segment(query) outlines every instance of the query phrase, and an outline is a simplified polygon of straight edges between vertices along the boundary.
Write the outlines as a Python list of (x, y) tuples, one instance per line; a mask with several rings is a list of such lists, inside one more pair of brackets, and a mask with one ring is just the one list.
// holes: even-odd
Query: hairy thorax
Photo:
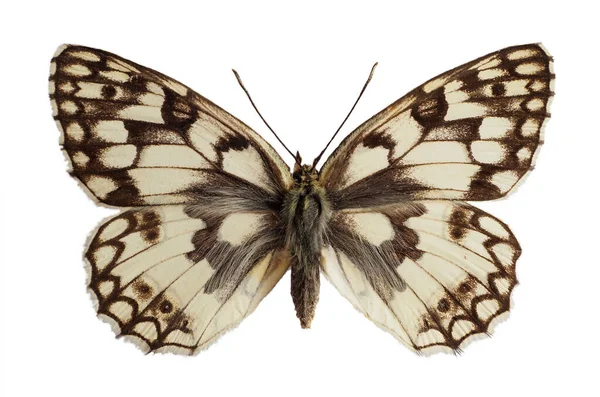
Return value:
[(330, 207), (327, 201), (324, 189), (320, 184), (318, 172), (312, 166), (304, 165), (300, 167), (296, 166), (293, 174), (294, 180), (294, 186), (288, 193), (285, 200), (283, 217), (286, 223), (286, 241), (291, 251), (291, 291), (297, 315), (303, 328), (309, 328), (314, 315), (319, 295), (319, 269), (324, 237), (330, 214)]

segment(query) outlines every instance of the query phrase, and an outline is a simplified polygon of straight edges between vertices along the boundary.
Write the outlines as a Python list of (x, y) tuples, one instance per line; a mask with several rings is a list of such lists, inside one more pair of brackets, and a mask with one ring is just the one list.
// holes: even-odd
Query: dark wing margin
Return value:
[(362, 208), (393, 203), (399, 200), (439, 199), (480, 201), (496, 199), (507, 195), (533, 167), (536, 153), (543, 142), (543, 127), (549, 116), (550, 100), (554, 93), (553, 82), (552, 58), (540, 44), (531, 44), (508, 48), (492, 53), (444, 73), (415, 89), (364, 123), (346, 138), (324, 165), (321, 176), (336, 208)]
[(62, 134), (61, 143), (70, 163), (72, 175), (86, 186), (95, 198), (105, 204), (117, 206), (134, 206), (189, 203), (199, 190), (210, 189), (226, 177), (233, 183), (246, 185), (250, 190), (261, 191), (268, 195), (279, 196), (288, 189), (292, 182), (288, 168), (279, 156), (257, 133), (228, 113), (182, 84), (160, 73), (105, 51), (85, 47), (64, 45), (60, 47), (51, 61), (49, 88), (54, 117)]

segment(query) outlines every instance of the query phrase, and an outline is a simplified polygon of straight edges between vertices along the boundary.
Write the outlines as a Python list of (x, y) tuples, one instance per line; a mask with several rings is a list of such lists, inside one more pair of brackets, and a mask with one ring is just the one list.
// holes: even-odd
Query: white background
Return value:
[[(473, 395), (598, 395), (598, 228), (597, 183), (599, 136), (597, 13), (583, 2), (517, 1), (437, 2), (302, 2), (295, 6), (260, 2), (195, 2), (55, 1), (34, 3), (12, 2), (3, 5), (1, 31), (2, 46), (0, 83), (1, 217), (1, 386), (5, 396), (45, 395), (128, 396), (255, 395), (268, 396)], [(542, 41), (555, 58), (556, 96), (544, 146), (534, 172), (516, 194), (503, 201), (479, 205), (509, 224), (525, 249), (518, 265), (519, 285), (514, 292), (514, 309), (509, 320), (499, 326), (491, 339), (475, 342), (461, 356), (439, 355), (427, 358), (416, 356), (353, 309), (328, 283), (324, 282), (312, 330), (301, 330), (289, 294), (289, 273), (244, 323), (199, 356), (144, 355), (133, 346), (114, 338), (109, 326), (97, 320), (86, 292), (81, 257), (85, 238), (101, 219), (115, 212), (93, 204), (66, 173), (46, 92), (49, 61), (57, 45), (67, 42), (102, 48), (158, 70), (184, 82), (251, 125), (284, 154), (248, 103), (229, 69), (236, 67), (265, 117), (289, 146), (311, 160), (321, 149), (350, 108), (374, 61), (380, 61), (373, 81), (336, 143), (358, 124), (417, 85), (439, 73), (504, 46)]]

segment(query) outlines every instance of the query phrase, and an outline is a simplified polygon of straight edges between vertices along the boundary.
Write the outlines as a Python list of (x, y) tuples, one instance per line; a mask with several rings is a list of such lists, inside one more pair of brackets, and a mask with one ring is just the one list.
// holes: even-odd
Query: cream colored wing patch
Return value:
[(429, 353), (440, 351), (456, 352), (478, 335), (490, 333), (493, 327), (510, 309), (510, 295), (516, 283), (515, 263), (521, 252), (518, 242), (506, 225), (490, 215), (465, 203), (438, 201), (417, 201), (412, 203), (392, 205), (363, 212), (345, 210), (334, 215), (327, 245), (323, 250), (322, 268), (328, 280), (365, 316), (416, 352)]
[(107, 52), (80, 46), (61, 46), (52, 59), (49, 88), (54, 117), (62, 133), (61, 144), (70, 161), (71, 174), (85, 185), (96, 199), (104, 203), (119, 206), (132, 206), (191, 203), (198, 191), (220, 183), (217, 179), (230, 178), (230, 184), (241, 182), (272, 195), (279, 195), (291, 185), (291, 176), (287, 167), (278, 155), (260, 136), (238, 120), (208, 100), (171, 78)]
[(535, 153), (543, 142), (543, 126), (549, 116), (549, 103), (554, 93), (553, 82), (552, 59), (541, 45), (533, 44), (508, 48), (492, 53), (442, 74), (414, 90), (373, 117), (355, 130), (336, 150), (324, 165), (321, 176), (326, 187), (340, 208), (372, 207), (402, 200), (439, 199), (466, 200), (488, 200), (506, 196), (534, 165)]
[[(269, 214), (255, 215), (251, 226), (237, 218), (217, 221), (203, 219), (194, 207), (175, 205), (131, 210), (123, 213), (102, 224), (89, 244), (86, 255), (90, 270), (89, 288), (95, 298), (99, 316), (111, 323), (117, 335), (124, 336), (147, 352), (152, 351), (194, 354), (207, 346), (223, 333), (236, 326), (255, 309), (258, 304), (274, 286), (288, 268), (287, 254), (279, 248), (277, 236), (266, 229), (272, 228)], [(245, 236), (229, 238), (231, 223), (237, 221), (239, 228), (244, 228)]]

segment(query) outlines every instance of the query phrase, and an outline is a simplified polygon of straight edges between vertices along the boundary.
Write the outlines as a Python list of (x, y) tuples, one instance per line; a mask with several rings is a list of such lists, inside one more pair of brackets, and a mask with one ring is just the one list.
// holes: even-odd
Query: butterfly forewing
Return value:
[(71, 163), (73, 176), (80, 180), (99, 201), (116, 206), (130, 206), (186, 203), (194, 201), (197, 192), (223, 183), (226, 178), (230, 184), (243, 183), (258, 191), (280, 196), (291, 184), (289, 170), (274, 150), (257, 134), (238, 120), (209, 101), (180, 83), (157, 72), (104, 51), (78, 46), (62, 46), (57, 52), (51, 64), (50, 90), (54, 116), (63, 134), (62, 143)]
[(322, 178), (333, 199), (339, 206), (365, 207), (411, 199), (442, 199), (489, 200), (505, 196), (533, 166), (535, 153), (543, 141), (542, 128), (549, 114), (548, 104), (553, 94), (552, 59), (540, 45), (533, 44), (508, 48), (492, 53), (442, 74), (417, 88), (376, 115), (349, 135), (326, 162), (322, 171)]

